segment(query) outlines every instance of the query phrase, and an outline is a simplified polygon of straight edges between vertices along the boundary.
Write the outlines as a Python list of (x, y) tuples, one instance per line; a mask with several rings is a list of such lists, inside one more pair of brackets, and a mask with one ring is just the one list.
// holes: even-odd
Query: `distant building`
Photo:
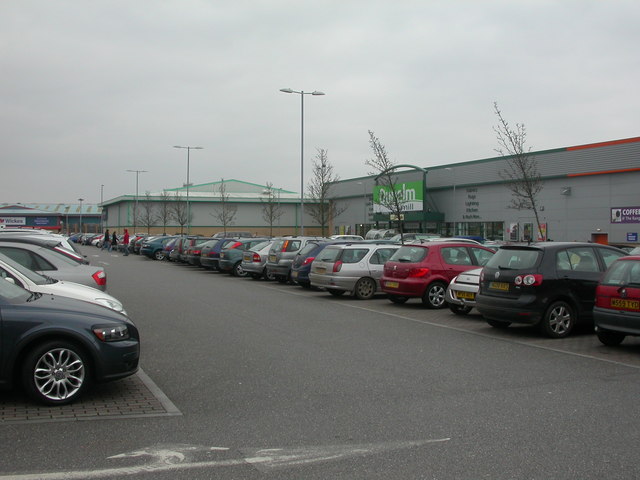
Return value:
[(53, 232), (74, 233), (81, 231), (85, 233), (96, 233), (100, 231), (100, 225), (102, 210), (100, 206), (88, 204), (46, 204), (6, 204), (0, 204), (0, 224), (6, 227), (29, 228), (49, 230)]

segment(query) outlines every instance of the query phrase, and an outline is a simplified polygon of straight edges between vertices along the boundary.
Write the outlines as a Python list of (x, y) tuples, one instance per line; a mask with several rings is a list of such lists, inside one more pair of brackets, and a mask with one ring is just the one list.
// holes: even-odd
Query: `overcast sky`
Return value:
[(210, 0), (4, 0), (0, 2), (0, 111), (2, 156), (0, 202), (16, 203), (99, 202), (102, 184), (105, 200), (135, 192), (135, 175), (125, 170), (148, 170), (139, 176), (139, 193), (177, 187), (186, 182), (187, 151), (171, 148), (176, 145), (204, 147), (190, 154), (190, 181), (197, 184), (229, 178), (300, 191), (300, 95), (280, 93), (279, 88), (326, 92), (326, 96), (304, 96), (305, 185), (318, 147), (326, 149), (336, 172), (343, 180), (368, 174), (364, 161), (372, 156), (367, 130), (373, 130), (395, 162), (425, 167), (495, 157), (493, 101), (497, 101), (507, 121), (526, 125), (529, 145), (534, 151), (638, 136), (640, 112), (640, 2), (588, 0), (561, 1), (429, 0), (311, 0), (222, 1)]

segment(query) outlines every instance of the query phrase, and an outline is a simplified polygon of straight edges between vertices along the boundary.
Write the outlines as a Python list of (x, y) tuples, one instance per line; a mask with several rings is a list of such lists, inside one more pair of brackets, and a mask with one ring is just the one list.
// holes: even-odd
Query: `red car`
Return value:
[(460, 273), (483, 265), (493, 256), (494, 250), (485, 247), (464, 242), (448, 241), (444, 242), (428, 241), (429, 242), (407, 244), (403, 246), (385, 263), (383, 275), (381, 281), (382, 290), (387, 293), (390, 300), (395, 303), (404, 303), (410, 298), (420, 298), (425, 306), (436, 309), (446, 307), (445, 296), (447, 287), (451, 280)]
[(640, 256), (628, 256), (620, 258), (612, 263), (597, 287), (594, 311), (595, 330), (600, 341), (606, 345), (619, 345), (627, 335), (640, 336)]

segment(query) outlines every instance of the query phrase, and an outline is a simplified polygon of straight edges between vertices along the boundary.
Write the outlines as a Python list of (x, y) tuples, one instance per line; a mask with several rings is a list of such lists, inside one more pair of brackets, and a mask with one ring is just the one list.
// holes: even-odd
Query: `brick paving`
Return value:
[(19, 390), (0, 393), (0, 424), (32, 422), (51, 422), (122, 418), (127, 417), (161, 416), (180, 415), (179, 411), (141, 369), (136, 375), (117, 381), (94, 386), (77, 401), (71, 404), (57, 407), (50, 407), (41, 405), (30, 400)]

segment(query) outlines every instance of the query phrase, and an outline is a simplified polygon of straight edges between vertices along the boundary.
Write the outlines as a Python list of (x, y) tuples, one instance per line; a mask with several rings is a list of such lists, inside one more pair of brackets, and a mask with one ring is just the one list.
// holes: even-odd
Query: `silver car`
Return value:
[(477, 268), (460, 273), (452, 279), (446, 291), (445, 300), (450, 310), (457, 315), (467, 315), (476, 304), (476, 296), (479, 290), (479, 281), (482, 268)]
[(57, 280), (51, 277), (41, 275), (28, 269), (4, 255), (0, 253), (0, 277), (25, 289), (32, 293), (47, 294), (51, 294), (80, 300), (104, 306), (122, 314), (127, 315), (121, 302), (112, 296), (94, 288), (72, 282), (63, 281)]
[(330, 245), (323, 249), (312, 263), (309, 277), (312, 286), (326, 289), (331, 295), (338, 296), (350, 291), (357, 299), (370, 299), (381, 289), (380, 282), (385, 263), (401, 245), (381, 244), (360, 244)]
[(287, 236), (275, 239), (271, 246), (266, 266), (268, 274), (273, 276), (278, 282), (285, 283), (291, 281), (291, 272), (293, 260), (302, 247), (312, 240), (319, 240), (323, 237), (295, 236)]
[(59, 280), (63, 280), (78, 283), (105, 291), (107, 286), (107, 275), (103, 268), (80, 263), (74, 259), (53, 249), (29, 243), (7, 242), (0, 242), (0, 252), (27, 268), (40, 274), (49, 276)]
[(266, 240), (243, 253), (242, 262), (242, 269), (252, 278), (257, 280), (262, 278), (267, 279), (271, 279), (267, 271), (266, 265), (268, 258), (270, 248), (274, 240)]

